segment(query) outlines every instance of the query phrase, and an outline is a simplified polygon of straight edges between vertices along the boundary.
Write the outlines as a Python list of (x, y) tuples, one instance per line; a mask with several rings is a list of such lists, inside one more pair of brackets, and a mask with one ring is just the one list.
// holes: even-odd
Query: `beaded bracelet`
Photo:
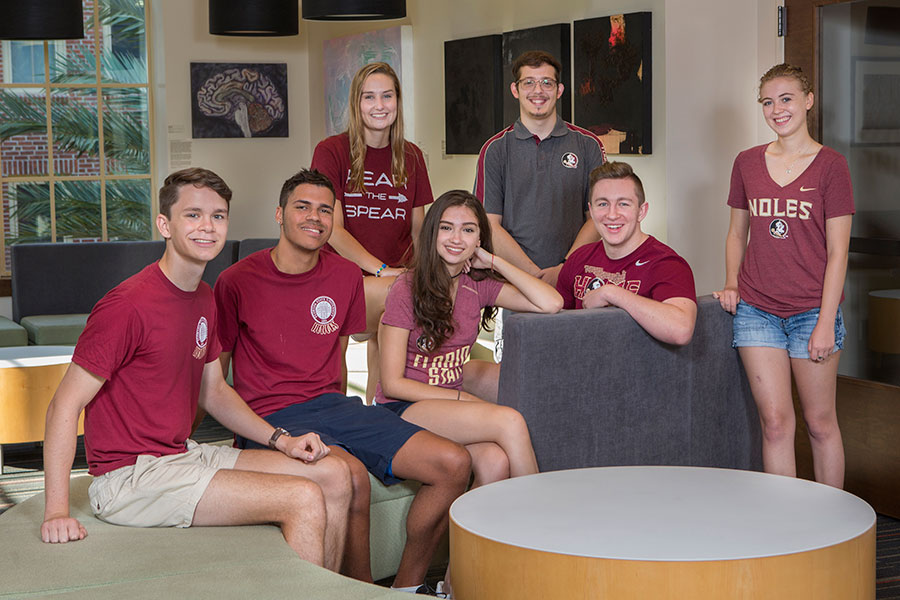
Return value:
[(381, 277), (381, 272), (389, 266), (385, 263), (383, 263), (379, 269), (374, 273), (375, 277)]

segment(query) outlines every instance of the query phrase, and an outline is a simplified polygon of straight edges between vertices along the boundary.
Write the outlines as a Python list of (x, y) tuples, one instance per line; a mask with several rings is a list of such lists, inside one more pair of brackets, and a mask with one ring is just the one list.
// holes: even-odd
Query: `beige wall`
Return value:
[[(230, 238), (276, 235), (271, 216), (279, 182), (299, 167), (309, 164), (313, 145), (324, 136), (322, 44), (325, 39), (401, 24), (413, 26), (415, 139), (425, 152), (435, 194), (455, 187), (472, 188), (476, 157), (442, 155), (444, 135), (443, 41), (624, 12), (653, 11), (653, 155), (642, 157), (624, 157), (643, 178), (651, 207), (644, 229), (675, 247), (693, 266), (699, 294), (718, 289), (724, 277), (722, 251), (729, 213), (725, 205), (732, 159), (739, 150), (769, 138), (755, 104), (755, 84), (760, 72), (778, 60), (781, 50), (775, 34), (775, 0), (556, 0), (453, 0), (408, 0), (408, 17), (400, 21), (357, 23), (301, 22), (301, 35), (294, 38), (229, 38), (208, 35), (206, 0), (158, 2), (162, 40), (157, 49), (164, 53), (162, 80), (158, 141), (161, 174), (168, 171), (167, 144), (173, 136), (190, 140), (190, 126), (188, 65), (189, 61), (288, 62), (291, 137), (283, 139), (193, 140), (193, 162), (220, 172), (236, 190)], [(184, 133), (169, 134), (171, 127)]]
[[(234, 191), (231, 212), (229, 238), (277, 237), (274, 212), (281, 183), (302, 165), (308, 165), (311, 159), (307, 40), (302, 21), (300, 36), (266, 38), (213, 36), (208, 33), (208, 2), (204, 0), (158, 0), (153, 3), (155, 43), (156, 121), (157, 168), (160, 182), (171, 169), (168, 149), (171, 141), (191, 142), (192, 164), (209, 168), (222, 176)], [(290, 138), (224, 139), (191, 139), (190, 89), (189, 62), (287, 62)]]

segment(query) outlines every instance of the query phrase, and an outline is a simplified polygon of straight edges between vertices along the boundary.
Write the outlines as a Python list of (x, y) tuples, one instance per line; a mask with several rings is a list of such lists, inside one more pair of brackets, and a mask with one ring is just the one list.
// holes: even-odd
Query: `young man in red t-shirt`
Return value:
[(602, 241), (582, 246), (567, 258), (557, 281), (557, 289), (563, 297), (565, 309), (616, 306), (625, 310), (652, 336), (666, 343), (684, 345), (692, 339), (697, 310), (693, 276), (688, 263), (667, 246), (641, 230), (641, 223), (648, 211), (642, 183), (627, 163), (611, 162), (595, 168), (590, 175), (591, 196), (589, 210), (592, 219)]
[[(349, 398), (341, 393), (341, 363), (350, 335), (365, 330), (365, 302), (361, 272), (355, 264), (332, 252), (320, 252), (332, 232), (335, 202), (332, 181), (317, 171), (302, 170), (284, 183), (275, 216), (281, 230), (277, 246), (250, 255), (221, 274), (215, 288), (222, 352), (221, 361), (225, 370), (233, 357), (235, 388), (258, 415), (296, 435), (314, 431), (350, 466), (353, 485), (344, 573), (363, 580), (371, 580), (369, 553), (369, 472), (388, 485), (408, 478), (422, 482), (407, 516), (407, 541), (393, 587), (414, 591), (421, 587), (434, 551), (448, 524), (448, 509), (453, 500), (465, 490), (470, 475), (470, 458), (464, 447), (407, 422), (382, 406), (365, 406), (359, 398)], [(249, 441), (238, 438), (239, 447), (253, 447)]]
[[(314, 433), (293, 438), (259, 418), (225, 382), (220, 369), (214, 297), (208, 285), (200, 280), (207, 262), (220, 253), (226, 239), (231, 191), (220, 177), (204, 169), (187, 169), (169, 175), (160, 191), (157, 226), (167, 245), (163, 257), (113, 289), (96, 304), (75, 349), (72, 361), (48, 409), (44, 451), (46, 499), (41, 535), (44, 542), (59, 543), (83, 539), (88, 533), (77, 520), (69, 516), (69, 475), (74, 456), (78, 416), (85, 409), (85, 447), (93, 480), (89, 492), (92, 509), (99, 518), (115, 524), (146, 527), (278, 523), (288, 544), (304, 559), (337, 571), (343, 554), (350, 494), (350, 474), (343, 460), (328, 456), (329, 450)], [(223, 446), (197, 444), (188, 438), (198, 407), (232, 430), (277, 450), (240, 450)]]

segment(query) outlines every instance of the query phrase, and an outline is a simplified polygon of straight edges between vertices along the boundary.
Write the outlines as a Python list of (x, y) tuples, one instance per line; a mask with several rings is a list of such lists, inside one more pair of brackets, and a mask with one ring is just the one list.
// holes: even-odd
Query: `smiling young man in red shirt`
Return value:
[[(341, 366), (349, 335), (365, 330), (365, 301), (360, 267), (335, 253), (321, 251), (333, 231), (335, 200), (332, 182), (319, 171), (302, 170), (283, 183), (275, 218), (281, 229), (277, 246), (251, 254), (220, 274), (215, 287), (223, 368), (233, 361), (235, 387), (255, 412), (272, 424), (298, 435), (313, 431), (350, 467), (353, 489), (344, 573), (362, 580), (372, 580), (369, 557), (370, 484), (367, 471), (388, 485), (408, 478), (422, 482), (407, 516), (407, 541), (393, 585), (413, 592), (421, 587), (432, 556), (448, 524), (448, 509), (453, 500), (465, 490), (470, 475), (470, 458), (464, 447), (407, 422), (382, 406), (365, 406), (360, 399), (341, 394)], [(239, 447), (253, 447), (253, 440), (238, 439)]]
[(615, 306), (624, 309), (650, 334), (661, 341), (677, 345), (687, 344), (692, 337), (697, 310), (693, 276), (688, 263), (667, 246), (641, 230), (641, 222), (646, 217), (649, 207), (645, 199), (642, 183), (629, 165), (621, 162), (610, 162), (594, 169), (590, 177), (590, 215), (602, 241), (583, 246), (571, 254), (564, 264), (557, 282), (557, 289), (564, 298), (564, 309)]
[[(44, 451), (46, 496), (41, 536), (44, 542), (59, 543), (83, 539), (88, 531), (69, 514), (69, 477), (75, 451), (78, 416), (85, 410), (85, 445), (92, 481), (89, 494), (92, 509), (99, 519), (115, 524), (143, 527), (177, 527), (276, 523), (290, 546), (305, 560), (337, 570), (343, 553), (350, 494), (350, 473), (342, 460), (328, 456), (329, 450), (315, 434), (291, 438), (259, 418), (225, 382), (220, 369), (214, 297), (208, 285), (200, 281), (206, 264), (222, 250), (227, 234), (231, 190), (219, 176), (205, 169), (191, 168), (171, 174), (161, 188), (156, 226), (166, 242), (164, 256), (109, 292), (94, 307), (73, 354), (72, 361), (48, 409)], [(205, 410), (227, 428), (278, 450), (244, 450), (196, 443), (188, 438), (198, 408)]]

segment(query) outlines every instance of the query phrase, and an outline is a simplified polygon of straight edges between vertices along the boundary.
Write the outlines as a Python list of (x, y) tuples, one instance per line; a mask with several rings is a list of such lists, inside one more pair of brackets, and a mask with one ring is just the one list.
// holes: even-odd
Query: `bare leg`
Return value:
[(427, 431), (420, 431), (413, 435), (394, 457), (391, 470), (399, 478), (412, 479), (423, 483), (411, 504), (407, 520), (407, 541), (394, 582), (395, 587), (406, 587), (421, 584), (438, 544), (448, 527), (448, 512), (450, 504), (464, 492), (469, 479), (471, 463), (468, 452), (461, 446)]
[(335, 457), (327, 457), (313, 464), (308, 464), (288, 457), (278, 452), (267, 450), (243, 450), (235, 465), (235, 470), (258, 472), (266, 474), (283, 474), (308, 478), (320, 486), (326, 508), (325, 565), (334, 570), (338, 570), (341, 564), (347, 532), (347, 517), (351, 497), (350, 478), (350, 469), (344, 461)]
[(472, 467), (474, 478), (471, 488), (473, 489), (486, 484), (510, 478), (510, 471), (509, 458), (500, 446), (492, 442), (481, 442), (483, 443), (467, 444), (465, 447), (472, 459)]
[(355, 457), (339, 446), (330, 446), (333, 456), (343, 459), (349, 466), (352, 489), (352, 500), (350, 501), (346, 542), (343, 565), (341, 573), (347, 576), (363, 581), (372, 582), (370, 555), (370, 484), (368, 472), (363, 464)]
[(404, 419), (461, 444), (467, 445), (482, 442), (492, 442), (500, 447), (508, 457), (509, 474), (513, 477), (538, 473), (538, 468), (527, 425), (519, 412), (509, 407), (478, 401), (434, 400), (423, 400), (412, 404), (403, 414)]
[(812, 451), (815, 477), (816, 481), (839, 488), (843, 488), (844, 476), (844, 450), (836, 413), (836, 379), (840, 355), (840, 351), (830, 355), (822, 364), (806, 359), (791, 359), (791, 364), (796, 382), (804, 419), (807, 425)]
[(758, 408), (763, 434), (763, 462), (765, 472), (795, 477), (796, 471), (794, 440), (796, 423), (791, 390), (791, 363), (786, 350), (763, 347), (740, 347), (739, 353), (747, 373), (754, 399)]
[(495, 363), (483, 360), (470, 360), (463, 366), (463, 390), (486, 401), (496, 404), (498, 400), (500, 365)]
[(322, 491), (317, 484), (308, 479), (286, 475), (268, 474), (258, 472), (222, 469), (215, 474), (195, 510), (193, 525), (200, 526), (241, 525), (272, 523), (278, 524), (289, 546), (304, 560), (334, 570), (337, 565), (326, 560), (325, 542), (326, 530), (326, 506)]
[(383, 313), (387, 294), (396, 277), (380, 277), (368, 276), (363, 278), (366, 304), (366, 330), (371, 336), (367, 341), (367, 359), (368, 373), (366, 391), (366, 404), (372, 404), (375, 395), (376, 385), (379, 380), (380, 371), (377, 334), (381, 318)]

